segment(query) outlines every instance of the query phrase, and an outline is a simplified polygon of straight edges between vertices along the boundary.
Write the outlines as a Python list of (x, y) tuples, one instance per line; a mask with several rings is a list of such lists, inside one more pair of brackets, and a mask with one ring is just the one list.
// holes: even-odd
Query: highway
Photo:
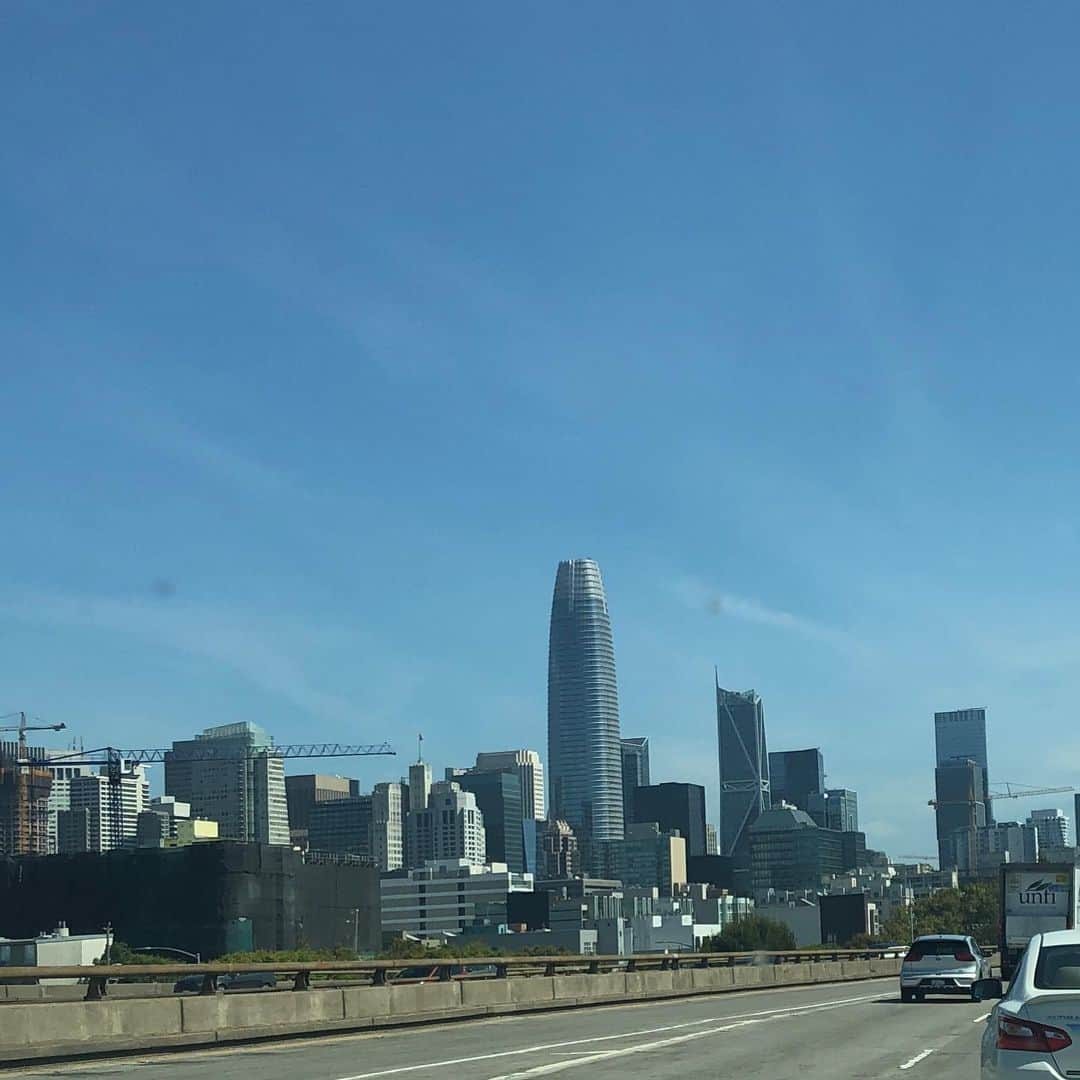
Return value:
[(448, 1075), (469, 1080), (524, 1080), (561, 1074), (586, 1080), (622, 1080), (628, 1074), (660, 1080), (726, 1075), (773, 1080), (905, 1077), (909, 1080), (973, 1080), (978, 1071), (978, 1044), (990, 1004), (948, 999), (901, 1006), (896, 978), (862, 982), (749, 992), (522, 1015), (384, 1031), (203, 1050), (3, 1070), (6, 1077), (135, 1077), (139, 1080), (204, 1080), (209, 1076), (243, 1080), (439, 1080)]

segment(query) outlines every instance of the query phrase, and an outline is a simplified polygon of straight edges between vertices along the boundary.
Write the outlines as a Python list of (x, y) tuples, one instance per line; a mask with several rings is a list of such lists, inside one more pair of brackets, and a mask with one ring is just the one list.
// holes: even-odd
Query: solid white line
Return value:
[(971, 1022), (978, 1024), (986, 1020), (992, 1013), (988, 1012), (976, 1018)]
[(711, 1017), (683, 1023), (616, 1034), (564, 1041), (465, 1057), (396, 1067), (343, 1077), (337, 1080), (372, 1080), (372, 1078), (405, 1074), (428, 1069), (433, 1069), (550, 1051), (558, 1051), (566, 1048), (679, 1030), (720, 1021), (742, 1021), (746, 1023), (755, 1023), (775, 1017), (796, 1015), (875, 1000), (881, 997), (880, 993), (856, 997), (762, 1011), (723, 1017)]
[(900, 1070), (906, 1070), (911, 1068), (935, 1051), (932, 1049), (925, 1049), (914, 1057), (899, 1066)]
[(705, 1037), (747, 1026), (755, 1025), (769, 1022), (773, 1017), (764, 1017), (759, 1019), (738, 1021), (734, 1023), (641, 1044), (579, 1056), (567, 1061), (552, 1062), (509, 1074), (492, 1078), (492, 1080), (525, 1080), (529, 1078), (548, 1075), (601, 1061), (685, 1043)]
[[(492, 1078), (492, 1080), (528, 1080), (535, 1077), (550, 1075), (586, 1065), (690, 1042), (699, 1039), (741, 1028), (807, 1014), (795, 1007), (791, 1010), (752, 1019), (747, 1019), (711, 1028), (631, 1046), (602, 1051), (576, 1057), (570, 1060), (553, 1062)], [(830, 1008), (841, 1008), (843, 1004), (835, 1003)]]

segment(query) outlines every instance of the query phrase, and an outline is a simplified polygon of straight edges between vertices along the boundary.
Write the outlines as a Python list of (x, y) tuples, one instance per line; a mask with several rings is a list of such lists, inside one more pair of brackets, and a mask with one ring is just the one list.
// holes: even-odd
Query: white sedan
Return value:
[(1080, 1077), (1080, 931), (1068, 930), (1035, 935), (1030, 942), (1005, 997), (996, 1004), (988, 1020), (981, 1047), (981, 1078), (1041, 1078), (1059, 1080)]

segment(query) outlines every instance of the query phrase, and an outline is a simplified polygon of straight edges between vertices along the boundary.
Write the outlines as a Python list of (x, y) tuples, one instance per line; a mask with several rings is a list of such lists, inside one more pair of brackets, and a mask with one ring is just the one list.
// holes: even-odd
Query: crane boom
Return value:
[[(1018, 790), (1012, 790), (1019, 785), (1005, 783), (1006, 791), (988, 793), (986, 799), (1013, 799), (1035, 797), (1051, 794), (1074, 792), (1075, 788), (1071, 785), (1042, 787), (1038, 788), (1025, 788)], [(932, 799), (928, 801), (928, 806), (936, 808), (940, 806), (961, 805), (969, 805), (984, 801), (980, 799), (962, 800), (942, 800)]]
[[(53, 762), (71, 761), (83, 764), (106, 764), (118, 758), (130, 764), (147, 764), (164, 762), (167, 755), (175, 753), (178, 760), (220, 760), (258, 757), (264, 754), (289, 759), (371, 756), (393, 756), (397, 754), (388, 743), (365, 744), (320, 743), (252, 746), (241, 754), (234, 749), (218, 749), (208, 741), (206, 747), (188, 748), (176, 753), (170, 748), (120, 749), (109, 747), (57, 756), (49, 759)], [(106, 755), (104, 760), (96, 760), (93, 755)]]

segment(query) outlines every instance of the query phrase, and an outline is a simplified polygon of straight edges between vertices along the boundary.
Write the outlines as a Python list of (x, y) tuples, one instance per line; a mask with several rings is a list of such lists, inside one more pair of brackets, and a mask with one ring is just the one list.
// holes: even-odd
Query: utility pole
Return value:
[(354, 954), (358, 952), (358, 935), (359, 913), (359, 908), (354, 908), (353, 911), (354, 935), (354, 944), (353, 948)]

